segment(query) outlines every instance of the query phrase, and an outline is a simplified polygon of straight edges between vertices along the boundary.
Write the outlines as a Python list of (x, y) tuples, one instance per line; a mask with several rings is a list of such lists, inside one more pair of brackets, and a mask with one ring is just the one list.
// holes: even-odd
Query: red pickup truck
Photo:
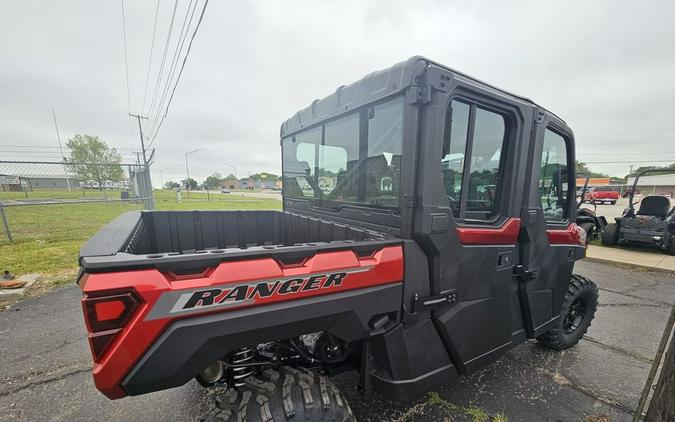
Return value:
[(584, 200), (591, 203), (601, 203), (608, 202), (614, 205), (619, 198), (619, 192), (615, 190), (610, 186), (595, 186), (597, 187), (592, 187), (586, 192)]

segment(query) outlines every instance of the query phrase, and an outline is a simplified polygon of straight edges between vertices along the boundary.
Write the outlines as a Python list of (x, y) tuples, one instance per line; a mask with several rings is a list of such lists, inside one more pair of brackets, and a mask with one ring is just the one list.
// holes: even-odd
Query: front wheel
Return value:
[(260, 374), (247, 378), (244, 386), (237, 389), (228, 389), (216, 399), (214, 409), (204, 420), (209, 421), (219, 421), (223, 422), (246, 421), (256, 422), (287, 421), (322, 422), (327, 421), (350, 422), (356, 421), (347, 402), (334, 385), (325, 378), (309, 370), (284, 366), (277, 369), (266, 369)]
[(617, 201), (615, 199), (614, 201), (610, 201), (610, 203), (611, 205), (615, 205)]
[(563, 350), (571, 347), (578, 343), (590, 326), (597, 308), (599, 294), (597, 287), (592, 281), (585, 277), (573, 273), (571, 277), (561, 310), (560, 317), (553, 328), (538, 337), (537, 340), (544, 346), (556, 350)]

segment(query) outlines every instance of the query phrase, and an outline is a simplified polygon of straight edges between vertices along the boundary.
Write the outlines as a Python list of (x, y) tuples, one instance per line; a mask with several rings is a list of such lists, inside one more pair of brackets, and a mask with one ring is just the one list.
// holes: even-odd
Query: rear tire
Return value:
[(215, 399), (215, 407), (204, 420), (209, 421), (225, 421), (229, 422), (240, 421), (262, 422), (281, 421), (299, 421), (314, 422), (333, 421), (350, 422), (356, 421), (347, 402), (334, 385), (325, 378), (311, 371), (284, 366), (277, 369), (266, 369), (260, 374), (247, 378), (245, 386), (237, 389), (228, 389)]
[(611, 223), (606, 226), (602, 232), (601, 235), (602, 244), (604, 245), (611, 246), (616, 245), (618, 241), (618, 227), (616, 223)]
[(668, 250), (671, 255), (675, 255), (675, 235), (672, 235), (670, 241), (671, 242), (669, 247)]
[(560, 317), (553, 328), (536, 338), (544, 346), (556, 350), (563, 350), (571, 347), (579, 342), (590, 326), (597, 308), (598, 300), (598, 290), (596, 285), (592, 281), (585, 277), (573, 273), (571, 277), (561, 310)]

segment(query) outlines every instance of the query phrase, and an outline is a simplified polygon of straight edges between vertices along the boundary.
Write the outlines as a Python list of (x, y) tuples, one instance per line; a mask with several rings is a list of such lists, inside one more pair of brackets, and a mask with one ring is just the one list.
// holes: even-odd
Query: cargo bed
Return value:
[(147, 268), (177, 271), (191, 271), (227, 260), (249, 257), (274, 255), (285, 261), (299, 260), (322, 250), (351, 249), (360, 254), (367, 254), (388, 244), (398, 244), (401, 240), (382, 233), (292, 213), (279, 211), (136, 211), (123, 214), (105, 226), (81, 248), (79, 260), (84, 272), (95, 272)]

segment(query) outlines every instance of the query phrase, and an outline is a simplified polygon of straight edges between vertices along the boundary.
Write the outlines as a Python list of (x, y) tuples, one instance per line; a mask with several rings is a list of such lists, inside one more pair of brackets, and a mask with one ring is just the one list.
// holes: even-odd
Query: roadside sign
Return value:
[(17, 176), (0, 175), (0, 185), (19, 185), (20, 183), (20, 178)]

